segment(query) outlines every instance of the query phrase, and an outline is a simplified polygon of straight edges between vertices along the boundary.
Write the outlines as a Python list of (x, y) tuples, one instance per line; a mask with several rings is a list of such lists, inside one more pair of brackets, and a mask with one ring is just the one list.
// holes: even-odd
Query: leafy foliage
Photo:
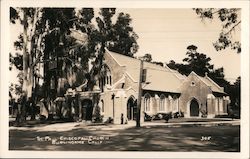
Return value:
[(191, 45), (187, 47), (187, 54), (186, 52), (187, 57), (183, 59), (184, 64), (180, 64), (174, 63), (176, 62), (172, 60), (167, 66), (171, 68), (172, 69), (179, 71), (181, 74), (188, 75), (193, 71), (197, 73), (197, 74), (201, 76), (205, 76), (205, 74), (210, 72), (213, 70), (213, 66), (214, 65), (210, 64), (211, 58), (206, 56), (205, 54), (197, 52), (198, 47), (193, 45)]
[(117, 19), (113, 25), (112, 20), (112, 19), (116, 13), (116, 12), (115, 8), (102, 8), (100, 12), (99, 11), (100, 17), (95, 18), (98, 25), (97, 32), (95, 32), (98, 38), (99, 43), (101, 44), (103, 43), (106, 48), (112, 51), (114, 51), (122, 54), (125, 55), (133, 57), (134, 56), (132, 55), (136, 53), (138, 49), (138, 45), (136, 41), (138, 39), (138, 35), (133, 31), (133, 27), (131, 25), (132, 20), (129, 14), (119, 13)]
[(15, 24), (15, 19), (16, 21), (19, 17), (19, 15), (17, 11), (17, 10), (12, 7), (10, 7), (10, 22), (14, 24)]
[(151, 62), (152, 60), (152, 55), (147, 53), (148, 54), (143, 55), (145, 56), (139, 57), (139, 59), (147, 62)]
[(19, 70), (23, 70), (23, 64), (22, 66), (23, 62), (22, 64), (23, 60), (23, 56), (21, 54), (17, 53), (16, 53), (14, 57), (10, 52), (9, 57), (10, 67), (9, 67), (11, 71), (12, 69), (12, 65), (13, 65)]
[[(80, 86), (87, 81), (90, 90), (92, 89), (96, 81), (99, 70), (102, 65), (104, 50), (105, 47), (111, 50), (131, 57), (137, 51), (138, 46), (136, 41), (138, 37), (133, 30), (131, 25), (132, 19), (128, 14), (120, 13), (116, 15), (116, 8), (104, 8), (100, 9), (99, 15), (94, 15), (94, 8), (83, 8), (79, 10), (72, 8), (10, 8), (10, 23), (15, 24), (18, 19), (23, 28), (23, 32), (14, 43), (14, 45), (17, 51), (22, 51), (23, 53), (10, 54), (9, 60), (10, 62), (10, 71), (13, 65), (22, 72), (22, 77), (20, 74), (20, 84), (15, 88), (25, 95), (24, 99), (32, 96), (33, 99), (37, 99), (36, 95), (38, 94), (37, 90), (44, 89), (43, 97), (53, 99), (58, 95), (57, 92), (61, 92), (58, 88), (62, 86), (64, 90), (63, 95), (69, 86), (73, 89)], [(44, 69), (44, 77), (39, 76), (40, 67), (39, 63), (43, 63)], [(94, 59), (93, 68), (89, 73), (89, 61)], [(44, 78), (43, 82), (43, 86), (39, 87), (39, 78)], [(14, 84), (10, 87), (14, 89)]]
[(242, 11), (238, 8), (223, 8), (219, 9), (215, 8), (194, 8), (194, 10), (196, 13), (202, 20), (207, 19), (212, 19), (216, 18), (220, 20), (222, 29), (221, 28), (221, 32), (219, 35), (218, 40), (216, 40), (213, 44), (213, 45), (217, 51), (225, 49), (229, 47), (239, 53), (241, 52), (241, 44), (240, 42), (235, 40), (232, 33), (233, 31), (237, 31), (236, 27), (240, 27), (241, 20), (240, 17), (240, 11)]

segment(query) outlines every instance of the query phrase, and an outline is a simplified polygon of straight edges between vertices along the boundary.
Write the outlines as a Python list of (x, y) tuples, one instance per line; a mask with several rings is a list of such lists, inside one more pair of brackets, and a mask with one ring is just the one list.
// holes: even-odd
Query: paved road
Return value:
[(10, 150), (42, 150), (75, 151), (170, 151), (185, 152), (190, 151), (211, 152), (215, 151), (230, 152), (238, 152), (240, 149), (240, 125), (203, 127), (175, 127), (153, 126), (138, 128), (116, 129), (104, 129), (106, 130), (91, 129), (91, 127), (86, 128), (86, 126), (79, 124), (70, 125), (64, 124), (57, 124), (57, 126), (50, 125), (46, 127), (42, 127), (38, 129), (30, 128), (10, 129), (10, 142), (9, 146)]

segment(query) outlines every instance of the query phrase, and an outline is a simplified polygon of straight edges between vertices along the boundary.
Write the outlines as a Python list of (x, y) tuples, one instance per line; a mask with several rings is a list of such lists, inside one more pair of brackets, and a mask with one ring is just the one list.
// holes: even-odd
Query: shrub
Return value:
[(97, 105), (95, 108), (93, 116), (93, 119), (94, 123), (99, 123), (103, 122), (103, 116), (101, 115), (101, 111), (99, 106)]
[(113, 118), (109, 117), (104, 123), (113, 123)]
[(151, 121), (152, 120), (152, 116), (148, 115), (145, 111), (144, 114), (144, 121)]

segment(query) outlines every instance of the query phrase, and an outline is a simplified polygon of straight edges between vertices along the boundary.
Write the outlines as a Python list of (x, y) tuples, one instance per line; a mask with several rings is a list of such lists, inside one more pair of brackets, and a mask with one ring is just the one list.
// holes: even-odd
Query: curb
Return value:
[(238, 122), (237, 124), (231, 123), (219, 123), (201, 124), (197, 123), (199, 124), (178, 124), (174, 125), (176, 124), (170, 125), (145, 125), (141, 127), (145, 127), (147, 128), (156, 127), (162, 127), (171, 128), (175, 128), (186, 127), (184, 128), (191, 127), (206, 127), (221, 126), (233, 126), (240, 125)]

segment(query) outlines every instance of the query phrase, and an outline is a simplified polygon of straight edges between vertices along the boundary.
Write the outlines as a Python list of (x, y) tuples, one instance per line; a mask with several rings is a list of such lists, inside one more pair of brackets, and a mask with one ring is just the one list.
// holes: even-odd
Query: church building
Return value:
[[(179, 112), (183, 113), (185, 118), (200, 118), (204, 116), (211, 119), (217, 115), (223, 115), (227, 114), (227, 107), (230, 102), (229, 96), (223, 91), (225, 90), (206, 75), (205, 77), (198, 76), (195, 72), (191, 72), (188, 76), (185, 76), (172, 69), (151, 63), (147, 62), (143, 62), (144, 81), (141, 84), (142, 97), (141, 99), (141, 115), (140, 113), (141, 120), (143, 123), (145, 114), (154, 115), (158, 113), (167, 113), (171, 112), (174, 113)], [(106, 49), (104, 56), (104, 62), (99, 79), (97, 84), (100, 88), (99, 101), (100, 101), (98, 105), (104, 122), (109, 119), (113, 119), (115, 124), (121, 124), (121, 117), (125, 120), (136, 120), (138, 94), (139, 92), (141, 60), (140, 60), (112, 52)], [(85, 99), (84, 97), (89, 92), (82, 92), (81, 99)]]

